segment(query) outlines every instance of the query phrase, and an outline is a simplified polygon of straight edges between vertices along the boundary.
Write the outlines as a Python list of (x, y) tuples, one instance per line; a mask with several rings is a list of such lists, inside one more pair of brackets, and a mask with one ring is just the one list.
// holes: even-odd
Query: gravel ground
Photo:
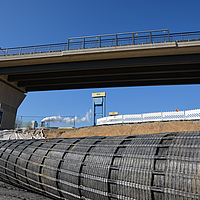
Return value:
[(21, 200), (19, 199), (26, 200), (53, 200), (49, 198), (42, 195), (38, 194), (22, 189), (19, 188), (3, 182), (1, 180), (0, 183), (0, 200)]

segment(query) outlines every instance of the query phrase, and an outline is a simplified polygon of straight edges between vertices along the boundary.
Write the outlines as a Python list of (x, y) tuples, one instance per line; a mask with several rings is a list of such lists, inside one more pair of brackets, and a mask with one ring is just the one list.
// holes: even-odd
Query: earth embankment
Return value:
[(194, 121), (177, 121), (155, 122), (139, 123), (135, 124), (123, 124), (109, 125), (93, 126), (80, 128), (76, 129), (62, 130), (54, 130), (56, 129), (49, 130), (45, 130), (43, 131), (45, 139), (46, 138), (58, 138), (77, 137), (81, 137), (102, 136), (107, 136), (128, 135), (148, 134), (161, 133), (173, 132), (192, 131), (200, 131), (200, 123), (199, 119)]

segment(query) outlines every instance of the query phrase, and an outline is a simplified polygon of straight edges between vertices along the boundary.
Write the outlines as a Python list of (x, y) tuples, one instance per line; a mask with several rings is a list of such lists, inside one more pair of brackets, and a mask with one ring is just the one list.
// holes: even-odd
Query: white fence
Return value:
[(195, 120), (200, 119), (200, 109), (197, 109), (193, 110), (181, 111), (163, 112), (149, 113), (139, 114), (121, 115), (104, 117), (104, 118), (97, 119), (97, 125), (109, 124), (128, 123), (148, 122), (161, 121), (181, 120)]

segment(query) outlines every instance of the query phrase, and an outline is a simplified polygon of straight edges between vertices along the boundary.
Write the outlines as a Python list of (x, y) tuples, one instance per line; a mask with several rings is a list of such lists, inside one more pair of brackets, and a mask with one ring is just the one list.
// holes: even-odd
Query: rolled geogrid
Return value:
[(101, 137), (72, 138), (54, 139), (14, 140), (0, 142), (0, 179), (9, 183), (14, 184), (33, 191), (41, 193), (56, 199), (66, 199), (73, 200), (77, 199), (106, 200), (124, 199), (128, 200), (139, 199), (150, 199), (159, 200), (166, 199), (200, 199), (200, 131), (196, 132), (185, 132), (145, 135)]

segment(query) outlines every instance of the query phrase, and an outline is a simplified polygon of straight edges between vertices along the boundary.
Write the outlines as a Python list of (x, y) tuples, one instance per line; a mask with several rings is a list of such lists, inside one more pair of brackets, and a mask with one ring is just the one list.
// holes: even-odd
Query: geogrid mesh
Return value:
[(99, 199), (111, 200), (118, 199), (145, 199), (159, 200), (174, 199), (200, 199), (200, 132), (180, 132), (176, 133), (167, 133), (147, 135), (123, 136), (101, 137), (74, 138), (30, 140), (13, 140), (0, 142), (0, 179), (8, 183), (17, 185), (33, 191), (42, 193), (52, 198), (59, 199), (90, 199), (94, 200)]

